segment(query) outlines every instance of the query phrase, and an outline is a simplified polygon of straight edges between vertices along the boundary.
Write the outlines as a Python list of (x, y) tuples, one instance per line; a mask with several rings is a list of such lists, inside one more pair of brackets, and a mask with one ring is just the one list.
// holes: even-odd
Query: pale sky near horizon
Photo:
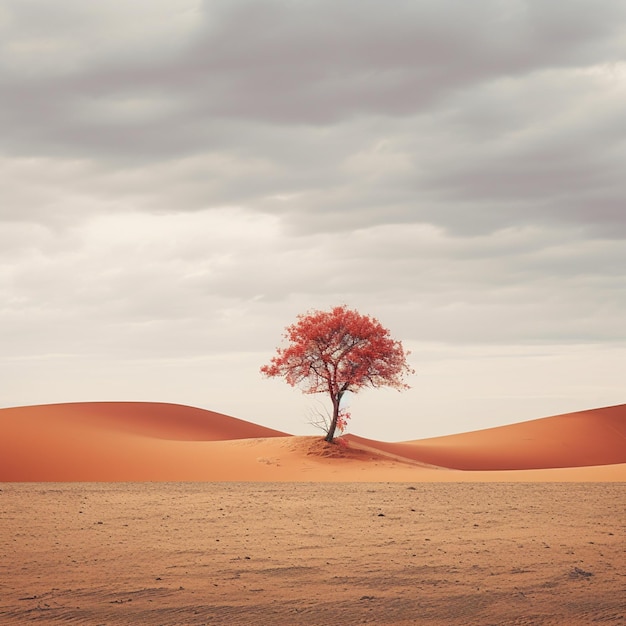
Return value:
[(183, 0), (89, 3), (78, 0), (3, 0), (0, 13), (0, 407), (76, 401), (128, 400), (173, 402), (207, 408), (297, 434), (315, 434), (306, 418), (323, 396), (308, 396), (259, 374), (297, 314), (344, 303), (379, 319), (412, 353), (411, 391), (368, 390), (351, 399), (352, 433), (388, 440), (417, 439), (626, 402), (623, 377), (626, 361), (626, 4), (620, 0), (413, 0), (409, 1)]

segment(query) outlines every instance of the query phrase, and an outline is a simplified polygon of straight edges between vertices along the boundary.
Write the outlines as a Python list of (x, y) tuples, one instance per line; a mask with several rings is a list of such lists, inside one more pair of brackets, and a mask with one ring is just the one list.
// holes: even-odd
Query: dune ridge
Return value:
[(4, 420), (16, 422), (25, 420), (31, 422), (33, 426), (43, 426), (45, 422), (57, 422), (67, 427), (112, 430), (168, 440), (193, 441), (212, 441), (281, 436), (286, 436), (286, 433), (213, 411), (178, 404), (154, 402), (75, 402), (30, 406), (0, 409), (0, 413)]
[(454, 435), (395, 443), (388, 443), (370, 440), (354, 435), (347, 435), (347, 439), (357, 445), (431, 465), (467, 471), (486, 470), (519, 470), (561, 468), (617, 464), (626, 463), (626, 404), (565, 414)]
[(153, 481), (469, 481), (626, 481), (626, 405), (577, 412), (450, 436), (391, 443), (346, 434), (343, 444), (326, 444), (318, 437), (299, 437), (216, 412), (177, 404), (141, 402), (84, 402), (19, 407), (0, 409), (0, 482)]

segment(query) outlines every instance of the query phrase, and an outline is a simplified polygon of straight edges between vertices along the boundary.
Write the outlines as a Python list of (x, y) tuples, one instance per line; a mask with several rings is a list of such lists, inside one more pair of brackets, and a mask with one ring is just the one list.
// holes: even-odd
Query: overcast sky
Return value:
[(306, 419), (319, 400), (258, 374), (298, 313), (344, 303), (379, 319), (412, 353), (410, 391), (369, 390), (351, 398), (353, 433), (390, 440), (416, 439), (626, 402), (626, 4), (621, 0), (400, 0), (389, 2), (366, 0), (161, 0), (89, 2), (82, 0), (2, 0), (0, 16), (0, 406), (100, 400), (169, 401), (211, 409), (298, 434), (314, 434)]

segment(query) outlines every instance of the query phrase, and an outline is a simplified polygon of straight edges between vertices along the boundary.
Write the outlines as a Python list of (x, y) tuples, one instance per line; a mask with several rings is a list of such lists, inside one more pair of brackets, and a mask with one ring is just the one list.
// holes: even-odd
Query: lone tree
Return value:
[(338, 425), (342, 420), (340, 405), (345, 392), (357, 393), (361, 388), (389, 386), (400, 390), (410, 387), (403, 382), (403, 376), (414, 373), (406, 361), (407, 354), (400, 341), (393, 340), (386, 329), (376, 319), (349, 309), (345, 305), (336, 307), (329, 311), (314, 311), (304, 315), (299, 315), (296, 323), (286, 328), (284, 336), (290, 344), (285, 348), (279, 348), (269, 364), (261, 367), (261, 373), (268, 377), (283, 377), (290, 386), (299, 386), (306, 394), (323, 393), (329, 394), (332, 404), (332, 414), (325, 438), (326, 442), (332, 442)]

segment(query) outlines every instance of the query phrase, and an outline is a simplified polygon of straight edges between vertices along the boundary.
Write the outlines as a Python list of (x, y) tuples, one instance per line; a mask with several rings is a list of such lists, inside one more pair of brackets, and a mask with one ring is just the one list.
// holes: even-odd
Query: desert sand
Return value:
[(228, 624), (326, 625), (337, 624), (576, 626), (599, 623), (626, 626), (626, 405), (549, 417), (513, 425), (439, 438), (391, 443), (347, 435), (342, 444), (327, 445), (318, 437), (297, 437), (225, 415), (175, 404), (107, 402), (47, 405), (0, 410), (0, 624), (42, 623), (175, 625)]
[(256, 481), (267, 482), (294, 481), (345, 482), (402, 481), (626, 481), (626, 405), (549, 417), (516, 424), (439, 438), (393, 443), (369, 440), (351, 434), (343, 438), (344, 445), (324, 445), (320, 437), (296, 437), (237, 418), (192, 407), (164, 403), (108, 402), (59, 404), (0, 409), (0, 481), (80, 481)]
[(173, 625), (230, 624), (326, 625), (331, 624), (588, 626), (592, 624), (626, 625), (626, 490), (622, 483), (305, 483), (220, 483), (11, 483), (0, 485), (0, 624)]

